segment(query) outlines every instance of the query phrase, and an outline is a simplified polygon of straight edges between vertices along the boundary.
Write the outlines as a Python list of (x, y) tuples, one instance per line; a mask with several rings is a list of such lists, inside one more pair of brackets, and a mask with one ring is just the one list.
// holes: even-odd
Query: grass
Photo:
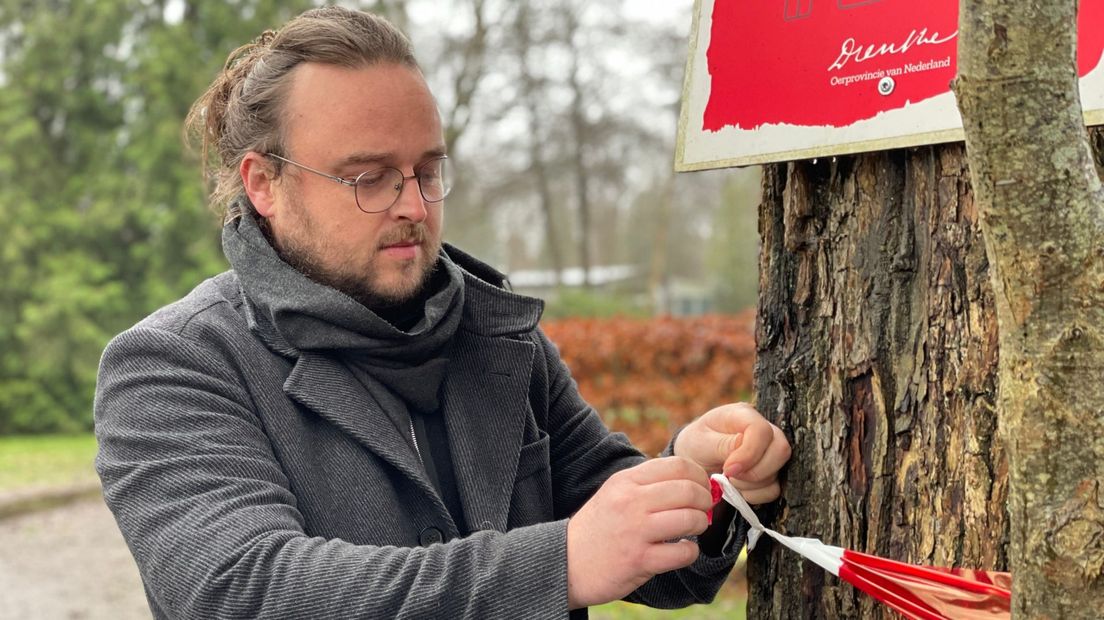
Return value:
[(658, 610), (639, 605), (618, 601), (590, 609), (590, 619), (595, 620), (655, 620), (678, 619), (711, 620), (745, 620), (747, 591), (744, 567), (745, 557), (742, 551), (740, 559), (729, 578), (719, 591), (714, 601), (707, 605), (694, 605), (687, 608), (675, 610)]
[(14, 436), (0, 437), (0, 492), (29, 487), (75, 484), (97, 479), (93, 467), (93, 461), (97, 448), (93, 434), (75, 435)]
[(590, 619), (595, 620), (662, 620), (678, 618), (700, 620), (744, 620), (746, 616), (746, 602), (743, 598), (719, 596), (711, 605), (695, 605), (684, 609), (674, 610), (659, 610), (619, 601), (590, 609)]

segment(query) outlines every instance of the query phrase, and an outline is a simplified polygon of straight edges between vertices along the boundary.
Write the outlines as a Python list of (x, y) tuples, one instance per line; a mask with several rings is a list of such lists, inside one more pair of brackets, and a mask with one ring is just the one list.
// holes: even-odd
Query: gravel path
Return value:
[(52, 509), (0, 520), (0, 619), (39, 620), (109, 620), (148, 620), (150, 616), (135, 564), (108, 509), (100, 497), (95, 496)]

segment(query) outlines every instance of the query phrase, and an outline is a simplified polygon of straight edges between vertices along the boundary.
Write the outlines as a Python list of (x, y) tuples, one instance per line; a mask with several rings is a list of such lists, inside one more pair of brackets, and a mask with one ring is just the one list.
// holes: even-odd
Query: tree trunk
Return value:
[(448, 113), (445, 125), (446, 150), (450, 153), (455, 152), (455, 146), (470, 124), (472, 115), (472, 101), (486, 71), (486, 56), (489, 34), (489, 29), (485, 14), (485, 0), (472, 0), (470, 6), (472, 19), (474, 23), (472, 33), (465, 37), (458, 52), (462, 61), (453, 79), (452, 90), (452, 106)]
[(1076, 0), (1046, 3), (969, 0), (962, 4), (959, 73), (956, 85), (992, 275), (1000, 333), (1000, 429), (1009, 449), (1010, 473), (1011, 554), (1014, 616), (1038, 618), (1104, 618), (1104, 331), (1104, 194), (1083, 124), (1076, 73)]
[(670, 240), (670, 225), (675, 195), (675, 177), (673, 172), (663, 185), (658, 202), (653, 234), (648, 277), (648, 288), (653, 305), (653, 310), (658, 314), (669, 314), (671, 310), (671, 298), (668, 279), (668, 259)]
[[(997, 324), (986, 256), (961, 144), (772, 165), (765, 170), (760, 218), (761, 249), (756, 381), (758, 408), (786, 431), (795, 447), (773, 523), (779, 531), (913, 563), (986, 569), (1006, 569), (1008, 542), (1006, 459), (996, 430)], [(782, 547), (766, 543), (749, 556), (749, 618), (895, 618), (864, 595)]]
[(591, 246), (591, 212), (589, 184), (589, 172), (586, 160), (588, 127), (586, 122), (583, 98), (584, 94), (580, 74), (580, 51), (576, 42), (576, 36), (579, 29), (578, 17), (575, 12), (582, 9), (569, 5), (564, 12), (566, 25), (565, 40), (569, 42), (571, 53), (571, 63), (568, 75), (568, 82), (572, 95), (570, 114), (570, 122), (574, 148), (573, 165), (575, 176), (575, 186), (578, 205), (579, 247), (579, 259), (583, 277), (583, 285), (587, 290), (592, 286), (590, 270), (592, 266)]
[(544, 145), (546, 137), (541, 121), (540, 99), (545, 96), (529, 58), (534, 47), (529, 3), (523, 2), (518, 6), (515, 24), (515, 32), (519, 49), (521, 100), (527, 114), (528, 130), (529, 170), (536, 182), (538, 199), (545, 226), (545, 243), (554, 274), (554, 285), (559, 290), (564, 266), (558, 232), (558, 220), (555, 216), (555, 202), (553, 198), (549, 173), (545, 162)]

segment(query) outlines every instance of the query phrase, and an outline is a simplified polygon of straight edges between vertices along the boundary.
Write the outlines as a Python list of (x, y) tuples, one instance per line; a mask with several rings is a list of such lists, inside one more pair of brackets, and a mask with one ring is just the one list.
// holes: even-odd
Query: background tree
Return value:
[[(473, 109), (468, 133), (456, 142), (458, 157), (466, 162), (463, 200), (450, 195), (449, 238), (460, 245), (485, 247), (484, 256), (507, 270), (549, 268), (554, 271), (587, 265), (634, 264), (642, 275), (654, 270), (655, 219), (663, 214), (654, 207), (668, 180), (686, 36), (685, 29), (630, 12), (638, 3), (581, 3), (575, 0), (488, 5), (487, 13), (512, 23), (504, 33), (497, 24), (488, 26), (490, 34), (480, 109)], [(709, 278), (701, 265), (702, 249), (712, 234), (709, 226), (720, 208), (723, 177), (717, 175), (700, 191), (685, 191), (701, 180), (677, 181), (670, 219), (671, 259), (657, 262), (664, 281), (682, 274), (704, 281)], [(744, 192), (743, 201), (753, 200), (753, 192)], [(689, 18), (688, 2), (685, 13), (671, 12)], [(432, 69), (427, 72), (431, 82), (436, 79)], [(750, 273), (750, 260), (742, 268)]]
[(1039, 618), (1104, 617), (1104, 402), (1104, 193), (1083, 120), (1077, 79), (1077, 0), (1025, 4), (970, 0), (962, 4), (957, 92), (965, 127), (970, 166), (990, 264), (999, 333), (1000, 430), (1008, 449), (1010, 468), (1009, 509), (1014, 616)]
[(755, 167), (728, 171), (719, 190), (722, 196), (720, 208), (710, 217), (711, 235), (704, 258), (704, 270), (709, 276), (709, 285), (715, 296), (715, 307), (718, 311), (733, 312), (754, 306), (757, 298), (757, 271), (747, 267), (758, 262), (759, 251), (756, 209), (750, 208), (745, 197), (752, 194), (758, 194), (761, 183), (761, 167)]

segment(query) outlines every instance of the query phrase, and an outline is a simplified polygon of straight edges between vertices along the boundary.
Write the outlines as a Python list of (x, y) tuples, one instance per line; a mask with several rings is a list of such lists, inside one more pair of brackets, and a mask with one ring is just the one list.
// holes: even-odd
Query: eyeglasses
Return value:
[(351, 180), (328, 174), (269, 152), (267, 156), (295, 166), (342, 184), (353, 187), (355, 200), (358, 207), (363, 213), (379, 213), (387, 211), (394, 205), (401, 193), (407, 179), (417, 179), (420, 194), (427, 203), (441, 202), (450, 192), (452, 180), (448, 157), (444, 155), (425, 161), (416, 167), (412, 176), (405, 176), (398, 168), (384, 167), (362, 173)]

